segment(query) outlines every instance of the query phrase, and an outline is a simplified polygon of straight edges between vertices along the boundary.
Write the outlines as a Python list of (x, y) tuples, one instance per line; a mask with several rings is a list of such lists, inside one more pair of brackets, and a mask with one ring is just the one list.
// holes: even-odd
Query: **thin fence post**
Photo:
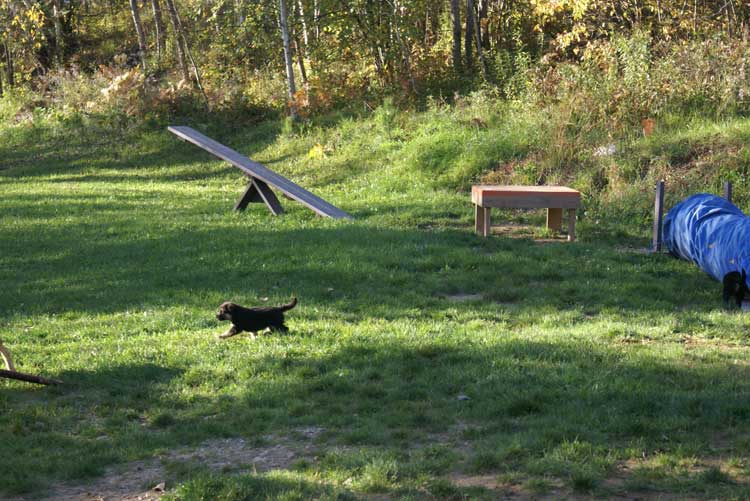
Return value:
[(732, 203), (733, 186), (731, 181), (725, 181), (723, 184), (723, 198), (725, 198), (728, 202)]
[(664, 180), (659, 180), (656, 185), (654, 213), (653, 240), (652, 252), (656, 253), (661, 252), (662, 242), (663, 205), (664, 199), (664, 192), (665, 184)]

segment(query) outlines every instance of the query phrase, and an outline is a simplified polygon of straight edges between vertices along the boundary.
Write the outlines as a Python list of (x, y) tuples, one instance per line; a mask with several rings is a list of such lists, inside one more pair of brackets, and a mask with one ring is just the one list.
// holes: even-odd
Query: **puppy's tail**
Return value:
[(289, 303), (285, 305), (280, 306), (279, 309), (282, 311), (286, 311), (290, 310), (296, 306), (297, 302), (297, 298), (293, 297)]

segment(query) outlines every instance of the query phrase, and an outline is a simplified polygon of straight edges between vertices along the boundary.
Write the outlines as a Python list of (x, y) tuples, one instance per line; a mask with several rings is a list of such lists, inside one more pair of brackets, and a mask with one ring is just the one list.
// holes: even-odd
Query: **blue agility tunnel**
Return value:
[[(747, 291), (750, 286), (745, 273), (750, 269), (750, 218), (746, 217), (740, 209), (725, 199), (711, 194), (696, 194), (679, 203), (668, 212), (663, 225), (663, 243), (672, 255), (693, 262), (717, 280), (724, 283), (725, 290), (724, 299), (728, 300), (728, 294), (736, 296), (738, 304), (743, 298), (737, 293)], [(735, 289), (728, 292), (727, 287)]]

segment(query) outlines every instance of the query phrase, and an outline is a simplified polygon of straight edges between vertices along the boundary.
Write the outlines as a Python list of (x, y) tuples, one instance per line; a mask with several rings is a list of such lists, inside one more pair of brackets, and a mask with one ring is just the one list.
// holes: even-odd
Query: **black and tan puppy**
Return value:
[(259, 332), (267, 328), (275, 331), (288, 332), (288, 329), (284, 323), (284, 312), (296, 307), (297, 301), (296, 296), (288, 304), (276, 307), (264, 307), (246, 308), (231, 302), (226, 302), (220, 305), (216, 316), (218, 320), (229, 320), (232, 324), (229, 330), (218, 337), (222, 338), (229, 338), (244, 331), (252, 333), (254, 337)]
[(727, 274), (723, 277), (723, 288), (722, 297), (724, 302), (727, 306), (731, 306), (730, 301), (740, 308), (746, 297), (750, 297), (750, 292), (747, 286), (747, 275), (745, 270), (740, 271), (742, 272), (734, 271)]

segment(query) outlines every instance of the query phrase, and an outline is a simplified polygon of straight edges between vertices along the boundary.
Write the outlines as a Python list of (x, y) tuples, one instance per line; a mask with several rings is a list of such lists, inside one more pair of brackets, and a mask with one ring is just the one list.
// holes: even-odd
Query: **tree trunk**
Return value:
[(313, 5), (313, 12), (314, 28), (315, 38), (316, 44), (319, 40), (320, 36), (320, 20), (321, 14), (320, 9), (319, 0), (314, 0)]
[(153, 14), (155, 25), (155, 31), (157, 54), (157, 62), (160, 63), (162, 55), (166, 48), (166, 31), (163, 19), (162, 12), (159, 0), (151, 0)]
[(303, 52), (300, 47), (298, 36), (295, 36), (294, 40), (296, 52), (297, 53), (298, 65), (301, 75), (303, 84), (305, 87), (308, 83), (307, 73), (304, 62), (304, 56)]
[[(481, 34), (481, 30), (476, 16), (472, 16), (473, 20), (474, 28), (475, 40), (477, 49), (477, 53), (480, 63), (483, 78), (487, 83), (489, 80), (487, 68), (484, 57), (482, 47)], [(467, 4), (473, 12), (473, 0), (467, 0)]]
[(288, 92), (290, 111), (290, 115), (293, 120), (297, 120), (298, 116), (295, 102), (296, 88), (294, 78), (292, 52), (291, 54), (290, 40), (287, 23), (287, 14), (285, 0), (279, 0), (280, 12), (280, 22), (283, 45), (288, 86)]
[(399, 22), (397, 16), (399, 15), (397, 2), (394, 2), (393, 7), (393, 31), (402, 53), (402, 58), (409, 80), (412, 91), (415, 95), (417, 92), (416, 83), (412, 72), (409, 51), (404, 42), (400, 32)]
[[(429, 17), (430, 43), (431, 46), (434, 46), (437, 41), (439, 37), (440, 31), (440, 19), (442, 12), (442, 8), (441, 4), (436, 4), (434, 12)], [(429, 14), (429, 9), (428, 11), (428, 16)]]
[(473, 53), (472, 49), (473, 43), (473, 34), (474, 18), (473, 3), (471, 0), (467, 0), (466, 5), (466, 13), (465, 36), (464, 40), (465, 60), (465, 65), (468, 71), (473, 65)]
[(450, 0), (451, 19), (453, 35), (452, 54), (454, 70), (457, 74), (461, 72), (461, 25), (459, 0)]
[(478, 7), (478, 23), (481, 35), (480, 38), (482, 43), (482, 47), (489, 50), (491, 48), (490, 43), (489, 30), (482, 26), (482, 21), (487, 19), (488, 15), (488, 8), (489, 0), (479, 0)]
[(145, 35), (141, 21), (139, 11), (137, 0), (130, 0), (131, 11), (137, 34), (139, 47), (139, 57), (141, 61), (142, 68), (145, 73), (146, 70), (146, 51), (147, 53)]
[(14, 65), (12, 52), (9, 44), (6, 43), (4, 46), (4, 54), (6, 65), (6, 75), (7, 87), (11, 88), (15, 86), (14, 71)]
[(303, 82), (303, 85), (307, 86), (308, 80), (305, 65), (305, 61), (308, 44), (308, 35), (304, 15), (302, 0), (299, 0), (297, 4), (297, 12), (301, 23), (304, 46), (300, 43), (299, 36), (296, 29), (294, 35), (295, 50), (297, 54), (298, 64)]
[(245, 10), (244, 5), (242, 0), (235, 0), (235, 11), (237, 27), (243, 26), (245, 19)]
[(302, 0), (298, 0), (297, 5), (302, 28), (303, 39), (305, 46), (305, 51), (309, 45), (309, 38), (306, 20), (305, 18), (303, 4)]
[(173, 0), (166, 0), (167, 7), (175, 36), (175, 45), (177, 53), (178, 61), (183, 78), (186, 82), (190, 81), (189, 71), (186, 60), (185, 52), (184, 39), (182, 36), (178, 14)]
[(53, 0), (52, 4), (53, 14), (53, 19), (55, 38), (55, 52), (54, 57), (56, 65), (62, 65), (64, 56), (64, 38), (62, 24), (62, 9), (60, 4), (60, 0)]
[(180, 19), (179, 14), (173, 0), (169, 0), (172, 4), (174, 16), (177, 26), (177, 32), (178, 38), (182, 41), (184, 54), (189, 58), (194, 72), (195, 84), (203, 96), (205, 103), (209, 111), (211, 111), (211, 105), (202, 85), (202, 83), (199, 70), (190, 50), (190, 45), (186, 36), (185, 31)]

